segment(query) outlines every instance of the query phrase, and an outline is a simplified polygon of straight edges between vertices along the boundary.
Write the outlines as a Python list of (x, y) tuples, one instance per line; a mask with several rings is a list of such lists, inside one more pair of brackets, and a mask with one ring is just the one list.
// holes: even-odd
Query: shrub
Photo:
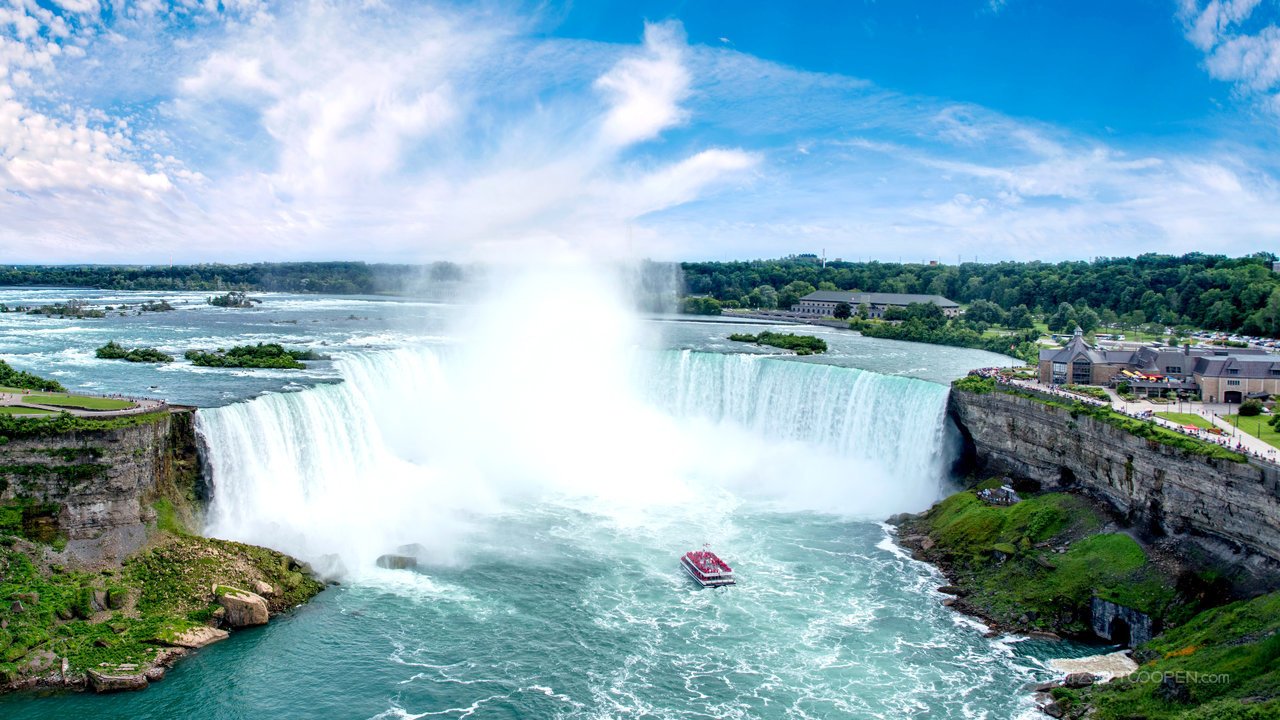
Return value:
[(969, 375), (954, 381), (953, 387), (960, 390), (977, 394), (985, 394), (995, 391), (995, 382), (993, 378), (985, 378), (978, 375)]
[(1256, 399), (1247, 399), (1240, 405), (1238, 414), (1243, 417), (1253, 417), (1261, 414), (1263, 407), (1262, 403)]

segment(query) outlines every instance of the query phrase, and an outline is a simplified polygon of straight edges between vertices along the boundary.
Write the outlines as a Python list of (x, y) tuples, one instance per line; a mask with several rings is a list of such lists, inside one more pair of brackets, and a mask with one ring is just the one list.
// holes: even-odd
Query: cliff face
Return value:
[(1075, 417), (1066, 409), (1046, 405), (1031, 399), (1000, 393), (977, 394), (952, 388), (948, 412), (965, 438), (968, 460), (985, 472), (1033, 480), (1048, 488), (1079, 489), (1107, 502), (1136, 532), (1149, 537), (1176, 536), (1195, 541), (1196, 546), (1230, 562), (1246, 560), (1271, 572), (1280, 560), (1280, 474), (1274, 466), (1206, 458), (1145, 439), (1084, 415)]
[(157, 522), (157, 507), (163, 511), (161, 521), (194, 527), (200, 471), (192, 411), (179, 409), (139, 424), (104, 430), (82, 430), (49, 437), (10, 438), (0, 446), (0, 507), (25, 536), (46, 541), (67, 540), (66, 553), (72, 559), (85, 563), (116, 562), (141, 547), (147, 537), (147, 524)]

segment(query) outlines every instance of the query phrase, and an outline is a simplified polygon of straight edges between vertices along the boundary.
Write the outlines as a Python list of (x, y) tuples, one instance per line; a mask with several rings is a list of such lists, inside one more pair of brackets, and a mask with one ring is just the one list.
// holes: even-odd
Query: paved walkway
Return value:
[[(51, 405), (44, 405), (26, 400), (28, 393), (0, 393), (0, 406), (21, 406), (60, 413), (65, 412), (78, 417), (101, 419), (143, 414), (164, 409), (168, 406), (164, 401), (144, 398), (134, 398), (119, 396), (102, 396), (134, 403), (133, 407), (116, 410), (90, 410), (86, 409)], [(44, 416), (44, 413), (31, 413), (32, 416)], [(19, 417), (24, 413), (14, 413)], [(30, 394), (45, 394), (34, 392)]]

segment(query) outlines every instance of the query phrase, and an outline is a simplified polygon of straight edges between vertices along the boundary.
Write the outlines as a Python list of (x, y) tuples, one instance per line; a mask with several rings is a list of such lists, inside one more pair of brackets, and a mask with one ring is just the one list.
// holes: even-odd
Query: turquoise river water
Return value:
[[(805, 329), (829, 340), (829, 355), (801, 359), (725, 340), (730, 332), (761, 326), (727, 321), (697, 322), (548, 314), (537, 324), (473, 318), (472, 330), (455, 330), (461, 309), (444, 304), (380, 298), (267, 295), (256, 310), (218, 310), (195, 294), (1, 289), (0, 301), (10, 306), (78, 298), (112, 306), (165, 298), (178, 310), (84, 321), (0, 314), (0, 357), (85, 391), (161, 396), (196, 405), (214, 490), (206, 532), (292, 552), (340, 581), (304, 608), (194, 654), (145, 692), (123, 695), (19, 695), (0, 698), (2, 718), (211, 718), (1008, 718), (1037, 716), (1025, 685), (1047, 678), (1046, 658), (1091, 653), (1090, 648), (984, 636), (982, 626), (940, 605), (938, 572), (902, 554), (882, 520), (893, 512), (921, 510), (947, 491), (955, 447), (945, 417), (946, 381), (1003, 358), (978, 352), (875, 340), (825, 328)], [(109, 340), (170, 350), (270, 341), (315, 348), (333, 356), (302, 371), (214, 371), (179, 362), (159, 368), (96, 360), (92, 350)], [(677, 557), (708, 542), (739, 571), (739, 586), (701, 591), (680, 572)], [(384, 552), (415, 556), (418, 571), (379, 569), (373, 561)]]

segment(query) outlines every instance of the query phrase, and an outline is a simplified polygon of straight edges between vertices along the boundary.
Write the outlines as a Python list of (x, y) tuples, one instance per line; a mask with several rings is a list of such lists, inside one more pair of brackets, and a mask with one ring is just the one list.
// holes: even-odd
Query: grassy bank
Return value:
[(1192, 426), (1204, 429), (1211, 429), (1215, 427), (1210, 421), (1199, 415), (1192, 413), (1164, 412), (1155, 412), (1156, 416), (1184, 426)]
[(1175, 584), (1131, 537), (1118, 533), (1100, 533), (1108, 521), (1098, 508), (1079, 496), (1057, 493), (1032, 496), (1012, 506), (990, 506), (971, 490), (948, 497), (920, 516), (905, 521), (900, 532), (905, 544), (913, 545), (925, 559), (940, 565), (966, 593), (961, 602), (962, 608), (988, 619), (998, 626), (1085, 636), (1089, 635), (1090, 602), (1095, 596), (1132, 608), (1163, 621), (1180, 621), (1198, 609), (1195, 603), (1174, 590)]
[(1133, 652), (1140, 665), (1138, 673), (1114, 682), (1081, 689), (1055, 688), (1051, 694), (1068, 717), (1104, 720), (1260, 720), (1280, 715), (1280, 592), (1226, 605), (1225, 586), (1212, 571), (1193, 572), (1168, 558), (1155, 558), (1129, 536), (1112, 530), (1105, 511), (1079, 496), (1059, 493), (1035, 494), (1012, 506), (989, 505), (978, 496), (977, 489), (999, 485), (994, 480), (945, 499), (925, 513), (900, 521), (899, 540), (920, 558), (938, 564), (956, 587), (955, 608), (982, 617), (1003, 630), (1052, 632), (1072, 636), (1090, 636), (1090, 601), (1095, 596), (1145, 613), (1166, 630)]
[(1058, 690), (1059, 702), (1082, 714), (1091, 705), (1093, 716), (1102, 720), (1126, 720), (1137, 717), (1152, 720), (1261, 720), (1280, 717), (1280, 592), (1256, 598), (1208, 610), (1138, 649), (1137, 656), (1145, 661), (1138, 672), (1126, 679), (1080, 691)]
[(95, 396), (75, 395), (62, 393), (56, 394), (33, 394), (23, 395), (23, 401), (39, 405), (89, 410), (106, 411), (129, 409), (135, 407), (135, 402), (113, 398)]
[(65, 413), (49, 414), (43, 417), (21, 417), (0, 413), (0, 444), (10, 439), (41, 437), (51, 437), (81, 431), (106, 431), (138, 425), (145, 425), (165, 421), (169, 416), (169, 410), (159, 411), (99, 419), (79, 417)]
[(1223, 416), (1224, 420), (1228, 421), (1240, 431), (1254, 436), (1275, 447), (1280, 447), (1280, 430), (1266, 423), (1271, 417), (1261, 415), (1249, 417), (1242, 417), (1236, 414)]

